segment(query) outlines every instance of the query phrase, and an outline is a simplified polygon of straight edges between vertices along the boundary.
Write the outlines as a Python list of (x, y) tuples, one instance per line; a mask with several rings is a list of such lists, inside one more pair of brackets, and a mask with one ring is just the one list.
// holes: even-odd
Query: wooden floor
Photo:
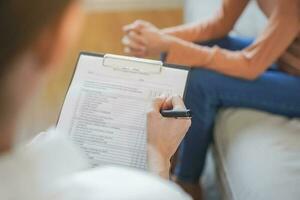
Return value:
[(123, 54), (123, 48), (121, 44), (121, 39), (123, 35), (122, 30), (122, 26), (132, 22), (137, 19), (143, 19), (149, 21), (162, 28), (163, 27), (173, 26), (182, 23), (182, 9), (173, 9), (171, 10), (155, 10), (139, 11), (105, 12), (97, 12), (87, 13), (82, 35), (78, 43), (72, 51), (71, 51), (65, 63), (61, 68), (60, 72), (53, 73), (47, 82), (42, 88), (40, 93), (34, 98), (29, 106), (24, 113), (24, 117), (21, 121), (20, 128), (21, 132), (34, 134), (43, 130), (51, 126), (55, 125), (71, 76), (75, 65), (77, 56), (80, 51), (90, 51), (104, 53), (108, 53)]

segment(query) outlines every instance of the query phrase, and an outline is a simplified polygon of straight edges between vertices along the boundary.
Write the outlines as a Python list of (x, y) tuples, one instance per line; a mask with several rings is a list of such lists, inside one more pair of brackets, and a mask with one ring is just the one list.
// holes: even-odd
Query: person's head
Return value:
[(4, 0), (0, 2), (0, 98), (0, 152), (1, 150), (1, 143), (8, 139), (4, 132), (11, 132), (12, 127), (8, 127), (16, 122), (14, 121), (26, 101), (32, 95), (44, 74), (59, 65), (71, 45), (77, 37), (79, 30), (82, 14), (79, 0)]

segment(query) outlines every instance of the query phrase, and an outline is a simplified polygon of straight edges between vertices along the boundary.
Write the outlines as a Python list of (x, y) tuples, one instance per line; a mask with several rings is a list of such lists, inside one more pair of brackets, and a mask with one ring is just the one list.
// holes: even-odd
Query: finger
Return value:
[(138, 34), (138, 33), (134, 31), (130, 31), (127, 35), (127, 36), (130, 40), (140, 44), (145, 45), (147, 44), (147, 42), (145, 38), (146, 37), (144, 37), (140, 34)]
[(180, 96), (172, 96), (168, 98), (165, 102), (162, 109), (164, 109), (171, 110), (169, 109), (177, 110), (181, 110), (186, 108), (182, 99)]
[(179, 110), (186, 109), (185, 105), (181, 97), (179, 96), (173, 96), (172, 99), (172, 105), (174, 110)]
[(122, 27), (123, 32), (125, 32), (127, 34), (128, 31), (130, 31), (130, 28), (131, 24), (129, 24)]
[(124, 26), (123, 29), (124, 32), (137, 31), (141, 31), (144, 27), (145, 29), (146, 24), (145, 21), (141, 20), (137, 20), (131, 24)]
[(148, 28), (152, 25), (148, 22), (143, 20), (136, 20), (132, 25), (131, 29), (132, 28), (137, 31), (141, 32), (143, 29)]
[(146, 48), (145, 45), (138, 43), (132, 40), (126, 36), (125, 35), (122, 39), (122, 44), (125, 46), (130, 48), (131, 49), (137, 50), (140, 51), (145, 51)]
[(163, 110), (169, 110), (173, 109), (172, 100), (173, 96), (169, 96), (164, 103), (162, 107)]
[(147, 55), (145, 51), (141, 51), (132, 49), (128, 47), (125, 47), (124, 50), (125, 53), (132, 56), (139, 57), (146, 57)]
[(162, 96), (155, 98), (152, 103), (152, 110), (156, 112), (160, 112), (160, 111), (162, 107), (162, 106), (166, 100), (166, 97)]
[(178, 96), (174, 96), (172, 97), (172, 101), (173, 109), (176, 110), (180, 110), (185, 109), (185, 106), (183, 101), (181, 97), (177, 95)]
[(131, 24), (123, 26), (122, 30), (123, 28), (123, 33), (124, 31), (127, 35), (130, 31), (139, 31), (137, 30), (136, 30), (136, 26), (134, 24)]
[(133, 50), (127, 47), (126, 48), (125, 46), (124, 51), (127, 55), (143, 58), (147, 56), (147, 54), (145, 52), (141, 51), (139, 51)]
[(133, 23), (136, 28), (141, 29), (145, 28), (145, 27), (149, 26), (149, 22), (148, 22), (144, 20), (139, 20), (141, 19), (137, 20)]

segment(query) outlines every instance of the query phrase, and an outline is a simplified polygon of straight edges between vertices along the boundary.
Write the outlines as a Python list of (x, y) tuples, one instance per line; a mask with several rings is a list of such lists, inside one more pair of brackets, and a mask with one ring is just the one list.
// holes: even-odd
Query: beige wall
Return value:
[(85, 0), (85, 6), (90, 10), (131, 10), (136, 9), (134, 10), (143, 9), (164, 9), (177, 8), (182, 7), (184, 0)]

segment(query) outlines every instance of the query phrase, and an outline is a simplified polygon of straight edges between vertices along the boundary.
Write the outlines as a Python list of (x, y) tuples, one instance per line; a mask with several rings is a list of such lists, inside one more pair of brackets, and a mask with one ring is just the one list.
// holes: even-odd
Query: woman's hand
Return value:
[(147, 118), (148, 147), (148, 161), (150, 170), (156, 173), (165, 178), (169, 178), (170, 160), (175, 153), (191, 124), (191, 120), (187, 118), (175, 119), (177, 118), (164, 118), (160, 113), (160, 109), (185, 109), (184, 103), (180, 97), (176, 96), (167, 98), (162, 97), (158, 98), (153, 101), (152, 110), (148, 113)]
[(162, 33), (157, 27), (150, 23), (142, 20), (138, 20), (133, 23), (125, 26), (123, 28), (125, 35), (122, 40), (123, 45), (125, 46), (124, 50), (127, 54), (138, 57), (154, 56), (158, 55), (163, 52), (167, 52), (169, 50), (170, 44), (172, 40), (172, 36), (167, 35)]

